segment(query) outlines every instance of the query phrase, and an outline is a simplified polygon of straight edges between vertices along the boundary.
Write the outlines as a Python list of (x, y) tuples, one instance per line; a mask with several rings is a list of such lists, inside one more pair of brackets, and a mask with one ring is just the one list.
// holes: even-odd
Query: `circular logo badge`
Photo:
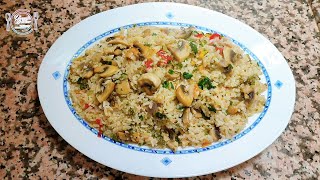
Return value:
[(12, 14), (11, 28), (14, 32), (20, 35), (25, 35), (30, 33), (33, 31), (32, 26), (33, 22), (31, 21), (33, 20), (32, 17), (29, 12), (31, 11), (24, 9), (18, 9)]

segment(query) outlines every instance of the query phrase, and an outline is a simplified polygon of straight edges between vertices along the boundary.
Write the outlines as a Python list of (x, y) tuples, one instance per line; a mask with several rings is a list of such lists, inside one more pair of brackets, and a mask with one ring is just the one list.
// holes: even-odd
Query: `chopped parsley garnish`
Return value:
[(79, 84), (81, 90), (87, 89), (89, 87), (87, 83), (87, 80), (80, 77), (77, 82), (77, 84)]
[(168, 88), (169, 86), (169, 82), (168, 81), (164, 81), (162, 85), (163, 88)]
[(158, 112), (157, 113), (156, 111), (155, 116), (160, 119), (166, 118), (166, 115), (162, 113)]
[(144, 117), (141, 115), (138, 116), (140, 120), (144, 120)]
[(152, 33), (152, 36), (156, 36), (157, 34), (156, 33)]
[(172, 75), (173, 73), (174, 75), (174, 70), (171, 69), (167, 72)]
[(170, 85), (171, 89), (174, 89), (174, 86), (172, 82), (170, 82)]
[(171, 89), (169, 88), (174, 89), (174, 87), (173, 83), (168, 81), (164, 81), (162, 85), (163, 88)]
[(211, 105), (208, 106), (209, 111), (211, 111), (215, 113), (216, 113), (216, 109)]
[(198, 83), (199, 88), (203, 90), (205, 88), (207, 88), (209, 90), (216, 87), (214, 85), (213, 86), (211, 81), (208, 77), (204, 77), (200, 79)]
[(193, 76), (191, 73), (185, 72), (183, 74), (183, 78), (186, 79), (191, 79)]
[(190, 44), (191, 49), (194, 54), (197, 54), (198, 53), (198, 49), (196, 44), (193, 42), (188, 43)]

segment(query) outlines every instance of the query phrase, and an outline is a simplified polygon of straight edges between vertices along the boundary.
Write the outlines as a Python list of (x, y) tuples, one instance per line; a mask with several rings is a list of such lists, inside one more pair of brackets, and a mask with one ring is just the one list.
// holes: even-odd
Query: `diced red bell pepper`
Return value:
[(90, 106), (90, 105), (86, 103), (84, 106), (84, 109), (88, 109)]
[(215, 33), (213, 34), (208, 38), (211, 40), (217, 38), (221, 39), (221, 36), (219, 34)]
[(173, 57), (169, 55), (164, 51), (163, 50), (159, 50), (157, 53), (158, 56), (161, 57), (163, 61), (158, 62), (157, 66), (158, 65), (164, 65), (168, 64), (169, 61), (173, 60)]
[(215, 47), (216, 51), (219, 51), (219, 53), (222, 57), (223, 55), (223, 48)]
[(195, 37), (200, 38), (202, 38), (204, 35), (200, 33), (198, 34), (196, 34)]
[(145, 65), (148, 69), (152, 67), (153, 60), (151, 59), (147, 59), (149, 60), (145, 61)]
[(102, 126), (101, 119), (96, 119), (96, 121), (95, 121), (99, 126), (98, 133), (98, 137), (101, 137), (102, 133)]

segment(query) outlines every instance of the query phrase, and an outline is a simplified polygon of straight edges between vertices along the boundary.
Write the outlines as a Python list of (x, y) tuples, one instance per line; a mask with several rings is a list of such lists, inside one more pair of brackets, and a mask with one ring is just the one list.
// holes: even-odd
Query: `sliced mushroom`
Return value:
[(183, 124), (189, 126), (191, 121), (192, 121), (192, 116), (193, 118), (190, 108), (186, 108), (183, 113), (182, 120)]
[(189, 38), (192, 34), (192, 32), (196, 29), (193, 27), (188, 27), (187, 29), (183, 28), (179, 31), (177, 32), (179, 33), (175, 34), (175, 37), (179, 39), (185, 39)]
[(84, 73), (83, 77), (88, 79), (89, 78), (93, 76), (93, 71), (90, 69), (88, 70)]
[(157, 89), (160, 86), (161, 82), (160, 78), (155, 74), (153, 73), (148, 73), (141, 75), (141, 76), (138, 80), (138, 85), (145, 91), (147, 95), (152, 95)]
[(126, 41), (118, 38), (116, 39), (115, 39), (108, 41), (108, 44), (116, 45), (117, 44), (121, 44), (128, 47), (131, 45)]
[(254, 91), (251, 91), (248, 95), (248, 96), (250, 100), (254, 99)]
[(115, 88), (116, 88), (116, 92), (121, 95), (125, 95), (131, 92), (130, 85), (128, 81), (129, 80), (125, 80), (123, 81), (118, 84), (117, 84)]
[(125, 57), (128, 59), (130, 59), (134, 61), (138, 59), (139, 57), (140, 52), (139, 51), (137, 48), (131, 48), (125, 53)]
[(179, 78), (180, 77), (180, 73), (176, 72), (175, 72), (172, 74), (171, 74), (167, 72), (165, 75), (165, 77), (169, 80), (174, 80)]
[(249, 85), (244, 85), (241, 89), (242, 93), (243, 91), (244, 99), (248, 100), (252, 100), (254, 97), (254, 92), (253, 88)]
[(223, 51), (224, 58), (225, 58), (227, 62), (231, 62), (233, 63), (240, 59), (242, 56), (241, 54), (237, 54), (235, 51), (228, 47), (225, 47)]
[(122, 54), (122, 51), (119, 49), (115, 49), (114, 54), (115, 55), (117, 56)]
[(190, 87), (188, 87), (184, 85), (180, 85), (176, 90), (175, 93), (177, 98), (179, 102), (183, 104), (184, 106), (189, 107), (190, 107), (192, 103), (194, 98), (193, 95), (194, 88), (189, 86)]
[(149, 114), (153, 115), (157, 112), (158, 112), (159, 105), (156, 103), (152, 103), (152, 105), (150, 109), (149, 105), (146, 109)]
[(236, 54), (232, 49), (228, 47), (224, 47), (223, 51), (223, 55), (226, 61), (230, 62), (234, 60), (233, 59), (236, 55)]
[(155, 54), (155, 50), (148, 46), (146, 46), (136, 41), (133, 43), (133, 46), (139, 49), (140, 50), (142, 55), (146, 58), (150, 58), (151, 56)]
[(228, 66), (223, 68), (224, 70), (222, 71), (226, 74), (230, 73), (232, 71), (233, 67), (230, 63)]
[(109, 77), (115, 74), (119, 71), (119, 68), (116, 66), (110, 65), (106, 65), (106, 67), (104, 71), (105, 72), (103, 72), (99, 74), (101, 78), (102, 77)]
[(201, 112), (200, 112), (197, 110), (193, 108), (191, 108), (191, 111), (194, 116), (194, 117), (199, 118), (203, 117), (202, 116)]
[(228, 114), (233, 115), (237, 113), (238, 113), (238, 108), (237, 108), (234, 106), (229, 106), (227, 110), (227, 112)]
[(191, 48), (187, 43), (185, 40), (180, 40), (176, 43), (175, 43), (170, 44), (167, 46), (169, 51), (172, 53), (175, 58), (176, 59), (181, 62), (182, 61), (186, 59), (190, 54), (191, 52)]
[(115, 83), (114, 83), (110, 81), (110, 82), (105, 85), (104, 91), (96, 96), (96, 97), (100, 104), (101, 103), (104, 101), (110, 96), (114, 89), (115, 85)]
[(102, 73), (105, 69), (107, 66), (108, 65), (104, 65), (100, 66), (94, 68), (94, 73)]

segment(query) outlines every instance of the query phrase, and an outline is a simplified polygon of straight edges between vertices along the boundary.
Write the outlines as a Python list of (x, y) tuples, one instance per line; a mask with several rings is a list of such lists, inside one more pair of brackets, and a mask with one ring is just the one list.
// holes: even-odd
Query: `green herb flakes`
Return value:
[(89, 87), (87, 83), (87, 80), (80, 77), (77, 82), (77, 84), (79, 84), (80, 89), (83, 90), (88, 88)]
[(198, 49), (196, 44), (193, 42), (188, 43), (190, 44), (191, 49), (194, 54), (197, 54), (198, 53)]
[(157, 113), (156, 111), (155, 116), (160, 119), (166, 118), (166, 115), (162, 113), (158, 112)]
[(209, 111), (211, 111), (215, 113), (216, 113), (216, 109), (211, 105), (208, 106)]
[(207, 88), (209, 90), (215, 88), (214, 84), (213, 86), (211, 81), (208, 77), (204, 77), (200, 79), (198, 83), (199, 88), (203, 90), (205, 88)]
[(191, 73), (185, 72), (183, 74), (183, 78), (186, 79), (191, 79), (193, 76)]
[(169, 86), (169, 82), (168, 81), (164, 81), (162, 85), (163, 88), (167, 88), (167, 90)]

